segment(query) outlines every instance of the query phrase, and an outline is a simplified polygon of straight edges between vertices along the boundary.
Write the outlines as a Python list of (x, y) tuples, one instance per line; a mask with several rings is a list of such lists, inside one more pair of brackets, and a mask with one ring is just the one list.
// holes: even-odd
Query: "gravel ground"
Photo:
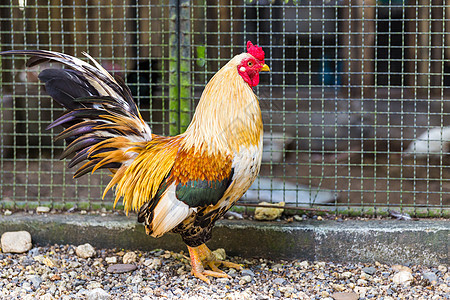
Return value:
[[(0, 253), (0, 299), (178, 299), (358, 299), (450, 299), (450, 270), (444, 265), (429, 267), (416, 265), (404, 266), (390, 266), (378, 263), (370, 264), (342, 264), (326, 262), (293, 261), (258, 259), (244, 259), (237, 257), (227, 258), (231, 261), (241, 263), (244, 268), (241, 272), (231, 269), (226, 270), (232, 279), (213, 279), (209, 285), (191, 276), (187, 257), (185, 253), (176, 253), (157, 249), (150, 252), (128, 251), (121, 249), (95, 249), (94, 257), (85, 259), (77, 256), (76, 245), (55, 245), (46, 247), (36, 247), (23, 254)], [(136, 270), (119, 274), (115, 272), (123, 267), (122, 263), (128, 263), (128, 267), (137, 266)]]

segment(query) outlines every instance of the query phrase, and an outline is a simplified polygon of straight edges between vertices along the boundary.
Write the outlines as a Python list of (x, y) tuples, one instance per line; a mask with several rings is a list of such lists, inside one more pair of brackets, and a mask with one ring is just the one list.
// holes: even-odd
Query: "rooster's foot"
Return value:
[[(210, 284), (210, 280), (206, 276), (216, 277), (223, 278), (231, 278), (230, 276), (218, 268), (219, 264), (229, 268), (233, 268), (239, 270), (243, 268), (239, 265), (231, 262), (218, 260), (215, 256), (205, 244), (203, 244), (197, 247), (188, 247), (189, 252), (191, 260), (192, 274), (196, 277)], [(208, 265), (211, 270), (205, 270), (204, 267)]]

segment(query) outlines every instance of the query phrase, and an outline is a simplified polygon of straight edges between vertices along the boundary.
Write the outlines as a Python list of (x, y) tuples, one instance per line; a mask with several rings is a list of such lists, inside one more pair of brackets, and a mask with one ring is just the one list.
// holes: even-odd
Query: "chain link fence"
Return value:
[[(251, 206), (261, 202), (284, 202), (293, 209), (306, 208), (324, 209), (342, 214), (385, 214), (390, 210), (404, 211), (417, 216), (449, 216), (450, 212), (450, 155), (449, 87), (450, 83), (450, 5), (448, 1), (350, 0), (289, 0), (168, 0), (3, 0), (0, 6), (0, 50), (23, 49), (48, 49), (80, 57), (85, 50), (111, 72), (123, 77), (129, 85), (145, 119), (156, 134), (178, 134), (187, 126), (205, 84), (231, 57), (244, 51), (247, 39), (263, 47), (271, 73), (261, 75), (261, 84), (254, 90), (260, 97), (265, 130), (263, 162), (260, 176), (239, 204)], [(51, 141), (58, 129), (46, 131), (45, 127), (63, 111), (47, 97), (37, 78), (38, 68), (24, 68), (25, 59), (18, 57), (2, 57), (0, 79), (0, 206), (7, 208), (32, 208), (40, 204), (67, 209), (74, 206), (87, 209), (112, 206), (112, 193), (102, 200), (101, 194), (109, 179), (105, 172), (72, 180), (73, 170), (66, 169), (66, 162), (56, 160), (65, 145)]]

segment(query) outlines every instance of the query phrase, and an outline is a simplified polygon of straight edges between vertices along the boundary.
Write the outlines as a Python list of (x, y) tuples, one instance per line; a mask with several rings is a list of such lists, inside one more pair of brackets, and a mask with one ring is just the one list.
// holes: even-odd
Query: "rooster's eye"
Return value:
[(250, 60), (248, 63), (248, 66), (250, 66), (250, 68), (253, 64)]

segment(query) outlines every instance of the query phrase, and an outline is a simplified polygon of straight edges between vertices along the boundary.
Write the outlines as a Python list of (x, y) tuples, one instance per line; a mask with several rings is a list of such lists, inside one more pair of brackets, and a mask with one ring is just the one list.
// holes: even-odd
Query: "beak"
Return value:
[(268, 65), (266, 64), (264, 64), (261, 69), (260, 71), (270, 71), (270, 69)]

